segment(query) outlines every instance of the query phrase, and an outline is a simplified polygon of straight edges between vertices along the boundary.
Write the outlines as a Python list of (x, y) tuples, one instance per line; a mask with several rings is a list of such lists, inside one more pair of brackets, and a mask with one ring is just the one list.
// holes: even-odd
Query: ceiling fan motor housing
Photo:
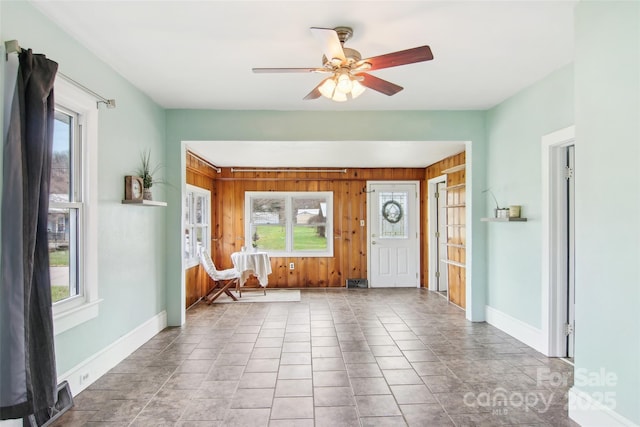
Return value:
[(334, 30), (337, 34), (340, 41), (343, 44), (353, 36), (353, 32), (352, 28), (348, 27), (340, 26), (339, 27), (335, 27)]
[(339, 68), (342, 66), (347, 66), (349, 67), (362, 59), (361, 54), (357, 50), (343, 47), (344, 54), (346, 59), (346, 63), (337, 64), (331, 61), (324, 55), (322, 57), (322, 62), (324, 66), (331, 68)]

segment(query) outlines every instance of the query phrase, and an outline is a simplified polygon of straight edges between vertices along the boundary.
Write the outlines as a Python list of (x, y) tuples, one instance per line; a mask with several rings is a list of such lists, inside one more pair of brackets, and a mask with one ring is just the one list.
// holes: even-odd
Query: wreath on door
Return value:
[(401, 220), (403, 216), (403, 211), (402, 207), (399, 203), (394, 200), (390, 200), (385, 202), (382, 208), (382, 215), (384, 219), (390, 223), (395, 224)]

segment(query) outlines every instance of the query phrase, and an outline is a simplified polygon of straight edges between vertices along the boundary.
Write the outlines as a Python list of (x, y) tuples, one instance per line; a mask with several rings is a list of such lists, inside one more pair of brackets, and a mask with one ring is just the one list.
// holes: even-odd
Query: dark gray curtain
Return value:
[(0, 293), (0, 419), (22, 418), (54, 406), (57, 396), (57, 379), (55, 362), (47, 233), (47, 221), (49, 201), (49, 186), (53, 137), (54, 109), (53, 85), (58, 65), (43, 55), (34, 55), (31, 50), (24, 50), (19, 55), (19, 66), (8, 131), (4, 141), (3, 154), (2, 231), (0, 269), (1, 274)]

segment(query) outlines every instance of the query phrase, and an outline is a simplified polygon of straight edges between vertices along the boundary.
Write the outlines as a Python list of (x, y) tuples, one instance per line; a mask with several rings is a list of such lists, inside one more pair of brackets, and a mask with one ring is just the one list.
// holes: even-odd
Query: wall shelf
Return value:
[(463, 164), (455, 166), (445, 169), (442, 170), (442, 173), (447, 173), (445, 174), (457, 172), (465, 169), (466, 168), (466, 164)]
[(463, 268), (466, 268), (466, 265), (463, 263), (451, 260), (445, 259), (441, 259), (441, 263), (442, 262), (446, 264), (455, 266)]
[(513, 217), (503, 218), (497, 218), (494, 217), (490, 218), (481, 218), (481, 221), (486, 222), (526, 222), (528, 218), (523, 218), (519, 217), (517, 218)]
[(444, 244), (448, 247), (452, 247), (464, 249), (466, 248), (466, 246), (462, 244), (448, 243)]
[(138, 205), (143, 206), (155, 206), (166, 207), (167, 203), (165, 202), (149, 200), (122, 200), (122, 204)]
[(462, 208), (466, 207), (466, 204), (453, 204), (451, 205), (446, 205), (442, 207), (444, 208)]
[(466, 187), (466, 185), (464, 184), (459, 184), (457, 185), (453, 185), (445, 188), (444, 190), (447, 191), (462, 189)]

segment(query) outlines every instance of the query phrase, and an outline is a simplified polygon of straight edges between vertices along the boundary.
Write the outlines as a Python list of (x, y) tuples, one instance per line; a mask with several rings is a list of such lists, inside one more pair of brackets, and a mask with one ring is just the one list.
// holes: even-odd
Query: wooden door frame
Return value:
[(566, 259), (562, 256), (566, 251), (566, 240), (567, 226), (562, 207), (566, 202), (563, 198), (565, 181), (561, 171), (565, 161), (564, 154), (565, 147), (572, 145), (576, 146), (575, 131), (575, 126), (570, 126), (542, 137), (542, 207), (541, 212), (542, 234), (542, 264), (541, 268), (542, 290), (541, 306), (542, 310), (542, 321), (540, 349), (543, 354), (550, 357), (564, 357), (566, 349), (566, 337), (564, 331), (567, 298), (566, 287), (557, 285), (566, 281)]
[(432, 178), (427, 181), (428, 201), (427, 224), (428, 228), (428, 236), (427, 240), (428, 250), (428, 289), (431, 291), (437, 291), (436, 282), (437, 284), (437, 278), (435, 274), (438, 269), (439, 261), (437, 255), (438, 253), (437, 246), (433, 244), (434, 240), (433, 239), (438, 229), (438, 224), (436, 220), (438, 214), (437, 209), (438, 204), (435, 195), (437, 188), (437, 184), (444, 182), (445, 186), (447, 185), (447, 175), (445, 174), (434, 178)]
[[(368, 287), (371, 288), (371, 276), (372, 269), (371, 265), (372, 261), (370, 256), (371, 252), (371, 229), (372, 225), (371, 220), (372, 215), (370, 211), (372, 204), (371, 199), (373, 191), (370, 188), (371, 185), (387, 185), (408, 184), (412, 184), (416, 186), (416, 207), (414, 211), (417, 236), (420, 236), (421, 225), (420, 222), (421, 208), (420, 201), (420, 180), (396, 181), (388, 181), (366, 180), (367, 216), (366, 224), (367, 230), (367, 277)], [(415, 260), (417, 267), (418, 278), (416, 288), (421, 288), (420, 278), (421, 274), (420, 267), (421, 263), (420, 262), (421, 257), (420, 248), (420, 238), (418, 237), (415, 241), (416, 248), (415, 255)]]

